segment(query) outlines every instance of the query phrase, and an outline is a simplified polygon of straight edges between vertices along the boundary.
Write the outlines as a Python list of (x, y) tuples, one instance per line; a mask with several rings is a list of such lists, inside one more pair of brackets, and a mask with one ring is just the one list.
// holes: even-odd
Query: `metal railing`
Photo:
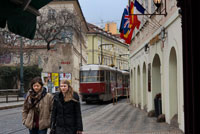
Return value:
[(16, 100), (11, 99), (13, 100), (11, 101), (19, 101), (19, 91), (21, 90), (17, 89), (0, 89), (0, 103), (3, 102), (9, 103), (7, 102), (9, 102), (9, 98), (12, 98), (10, 97), (15, 98), (16, 96)]
[[(117, 94), (121, 92), (118, 90), (120, 90), (122, 89), (118, 87), (114, 87), (116, 88), (113, 88), (112, 92), (113, 104), (113, 105), (117, 103), (118, 99), (118, 97), (121, 95)], [(126, 94), (125, 95), (123, 94), (125, 97), (126, 95), (127, 101), (128, 104), (130, 102), (129, 97), (129, 87), (124, 87), (124, 88)]]

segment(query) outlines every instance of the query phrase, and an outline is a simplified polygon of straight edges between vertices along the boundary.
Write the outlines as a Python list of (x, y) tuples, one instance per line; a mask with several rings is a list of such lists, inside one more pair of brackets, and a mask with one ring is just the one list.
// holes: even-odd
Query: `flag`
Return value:
[(120, 28), (119, 32), (120, 30), (120, 37), (126, 41), (128, 37), (130, 30), (130, 18), (129, 11), (129, 7), (127, 6), (124, 10), (122, 17)]
[(138, 11), (142, 14), (144, 14), (145, 10), (145, 8), (138, 2), (136, 1), (138, 0), (135, 0), (134, 6), (136, 7), (137, 11)]
[(122, 32), (125, 33), (128, 31), (129, 23), (130, 23), (129, 18), (129, 7), (127, 6), (124, 10), (121, 21), (120, 30), (119, 30), (121, 34)]
[(139, 29), (141, 22), (142, 21), (138, 19), (141, 18), (136, 15), (133, 14), (137, 14), (139, 13), (144, 14), (145, 9), (135, 0), (135, 3), (131, 2), (130, 5), (130, 7), (125, 8), (123, 13), (120, 27), (120, 37), (125, 40), (126, 43), (129, 44), (131, 43), (133, 32), (136, 26), (137, 29)]
[[(145, 8), (136, 0), (135, 0), (134, 5), (134, 14), (139, 14), (144, 14), (145, 10)], [(142, 16), (140, 15), (138, 15), (140, 16), (134, 15), (137, 16), (137, 22), (136, 26), (137, 28), (138, 30), (140, 25), (140, 24), (142, 20)]]
[(140, 23), (140, 22), (137, 17), (137, 15), (134, 15), (134, 9), (135, 11), (134, 7), (134, 3), (132, 1), (130, 4), (130, 12), (129, 16), (130, 20), (129, 28), (129, 32), (126, 38), (125, 42), (128, 44), (130, 44), (132, 39), (133, 32), (136, 26), (137, 28), (138, 29), (139, 29)]

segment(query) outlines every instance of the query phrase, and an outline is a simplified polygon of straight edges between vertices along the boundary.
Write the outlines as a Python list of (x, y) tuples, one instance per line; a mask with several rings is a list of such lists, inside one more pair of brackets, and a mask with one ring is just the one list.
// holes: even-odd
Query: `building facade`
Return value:
[[(130, 46), (130, 74), (131, 78), (130, 87), (130, 96), (131, 102), (142, 109), (146, 109), (148, 113), (149, 112), (155, 109), (155, 104), (154, 100), (156, 96), (161, 96), (161, 113), (165, 115), (166, 122), (170, 124), (176, 122), (175, 124), (184, 132), (184, 106), (183, 83), (183, 70), (182, 43), (182, 38), (181, 17), (179, 13), (178, 9), (176, 5), (176, 0), (169, 0), (166, 4), (167, 15), (152, 15), (148, 17), (144, 16), (139, 30), (135, 30), (131, 45)], [(148, 11), (150, 13), (157, 13), (156, 8), (154, 5), (153, 1), (145, 0), (146, 1), (138, 0)], [(162, 12), (165, 7), (165, 3), (162, 3), (161, 10)]]
[(112, 66), (122, 70), (129, 70), (129, 61), (128, 63), (129, 52), (128, 45), (127, 45), (122, 42), (121, 42), (119, 38), (111, 34), (96, 26), (92, 24), (88, 24), (89, 30), (89, 31), (87, 34), (87, 45), (88, 47), (87, 52), (88, 56), (88, 60), (87, 64), (99, 64)]
[(114, 35), (117, 34), (117, 23), (113, 22), (109, 22), (105, 24), (105, 31), (110, 33)]
[[(87, 64), (86, 53), (87, 47), (86, 41), (86, 36), (85, 34), (88, 30), (87, 24), (84, 17), (79, 4), (78, 1), (53, 1), (46, 6), (41, 9), (40, 11), (43, 15), (48, 12), (49, 8), (56, 10), (61, 10), (66, 8), (75, 14), (79, 16), (81, 27), (83, 39), (82, 40), (78, 37), (81, 37), (76, 33), (72, 31), (73, 32), (70, 43), (69, 41), (60, 42), (56, 42), (52, 45), (50, 45), (51, 50), (47, 50), (46, 44), (42, 41), (41, 43), (36, 45), (31, 44), (31, 40), (28, 44), (23, 44), (23, 50), (24, 64), (25, 66), (34, 65), (38, 65), (38, 67), (43, 69), (42, 73), (46, 73), (51, 74), (53, 73), (58, 77), (60, 73), (70, 73), (71, 75), (71, 80), (73, 88), (77, 91), (79, 90), (79, 70), (81, 65)], [(1, 56), (1, 64), (8, 66), (14, 66), (19, 65), (20, 61), (20, 52), (19, 54), (20, 49), (19, 45), (14, 46), (16, 47), (9, 48), (11, 49), (11, 53), (4, 56)], [(54, 82), (54, 86), (59, 86), (58, 83), (59, 79), (60, 78), (56, 78), (57, 80), (56, 85)]]

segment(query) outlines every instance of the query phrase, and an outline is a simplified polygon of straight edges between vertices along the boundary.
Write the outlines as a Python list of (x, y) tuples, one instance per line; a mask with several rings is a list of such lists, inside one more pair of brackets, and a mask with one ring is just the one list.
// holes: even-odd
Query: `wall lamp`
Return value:
[(161, 1), (163, 0), (153, 0), (153, 1), (157, 8), (159, 8), (161, 5)]
[(164, 41), (166, 40), (167, 34), (167, 33), (164, 27), (161, 29), (160, 38), (163, 42)]
[(147, 43), (144, 47), (144, 50), (146, 54), (148, 53), (150, 48), (149, 47)]

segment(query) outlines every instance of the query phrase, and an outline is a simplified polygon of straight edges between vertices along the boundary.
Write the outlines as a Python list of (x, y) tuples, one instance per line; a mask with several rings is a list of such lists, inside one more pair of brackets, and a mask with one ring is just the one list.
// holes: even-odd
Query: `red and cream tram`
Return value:
[(129, 73), (125, 73), (125, 71), (121, 71), (111, 67), (103, 65), (85, 65), (80, 68), (80, 93), (83, 101), (89, 102), (94, 100), (107, 101), (112, 99), (112, 89), (117, 89), (117, 95), (120, 96), (124, 95), (123, 91), (125, 84), (124, 84), (126, 80), (123, 80), (123, 78), (127, 78), (122, 75)]

